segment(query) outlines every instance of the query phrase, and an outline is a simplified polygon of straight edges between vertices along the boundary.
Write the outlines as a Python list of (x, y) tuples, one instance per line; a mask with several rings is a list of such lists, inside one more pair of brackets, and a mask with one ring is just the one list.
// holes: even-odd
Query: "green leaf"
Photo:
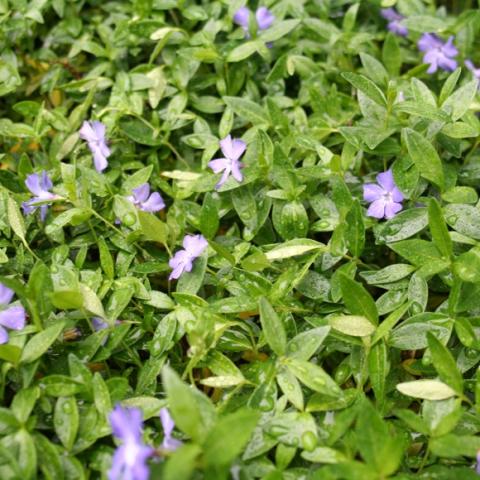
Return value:
[(292, 358), (296, 358), (302, 360), (308, 360), (315, 354), (329, 334), (330, 330), (330, 326), (323, 326), (312, 329), (310, 329), (297, 335), (288, 342), (287, 347), (287, 355)]
[(359, 258), (363, 250), (365, 243), (365, 227), (363, 219), (363, 212), (359, 202), (357, 199), (353, 202), (352, 207), (346, 216), (345, 221), (346, 222), (345, 237), (348, 249), (355, 258)]
[(276, 379), (282, 391), (286, 397), (294, 407), (301, 411), (304, 409), (304, 399), (302, 389), (298, 381), (294, 375), (287, 368), (280, 370), (277, 374)]
[(34, 407), (36, 402), (40, 395), (39, 387), (32, 387), (23, 389), (16, 393), (11, 405), (11, 409), (18, 421), (23, 424), (27, 421)]
[(25, 364), (33, 362), (42, 356), (55, 341), (64, 328), (66, 322), (62, 321), (59, 321), (42, 331), (33, 336), (26, 344), (21, 355), (20, 362)]
[(383, 341), (375, 344), (371, 349), (368, 355), (368, 372), (377, 403), (378, 406), (383, 406), (385, 399), (387, 375), (388, 375), (390, 366), (388, 355), (388, 349)]
[(259, 305), (260, 319), (265, 339), (272, 350), (279, 356), (285, 355), (287, 344), (287, 339), (283, 323), (275, 311), (266, 298), (262, 297), (259, 301)]
[(292, 374), (296, 376), (304, 385), (315, 391), (325, 395), (325, 396), (337, 398), (342, 396), (342, 391), (336, 383), (321, 367), (310, 362), (287, 357), (285, 364)]
[(330, 319), (329, 323), (332, 327), (334, 329), (344, 334), (356, 337), (365, 337), (370, 335), (374, 333), (375, 327), (370, 320), (363, 316), (353, 315), (342, 315), (340, 316), (335, 316)]
[(409, 239), (389, 245), (390, 248), (397, 253), (416, 266), (421, 267), (418, 273), (425, 276), (429, 276), (442, 271), (449, 266), (449, 261), (442, 259), (439, 251), (433, 243), (425, 240), (417, 239)]
[(277, 246), (272, 249), (265, 254), (267, 259), (271, 261), (274, 260), (279, 260), (287, 258), (294, 256), (301, 255), (316, 250), (321, 250), (326, 247), (321, 243), (310, 239), (297, 239), (295, 240), (291, 240)]
[(344, 78), (356, 88), (361, 91), (369, 98), (377, 104), (383, 107), (387, 107), (387, 101), (384, 94), (376, 84), (366, 77), (362, 75), (357, 74), (350, 72), (345, 72), (341, 74), (343, 78)]
[(204, 459), (207, 467), (214, 466), (228, 466), (239, 455), (247, 443), (260, 417), (260, 413), (249, 409), (241, 409), (219, 419), (206, 438), (204, 444)]
[(119, 123), (119, 128), (133, 141), (140, 144), (150, 146), (161, 146), (164, 140), (159, 136), (160, 130), (154, 130), (140, 119), (129, 117), (131, 118), (123, 118)]
[(463, 457), (465, 456), (473, 458), (477, 456), (480, 449), (480, 437), (472, 435), (466, 435), (448, 434), (436, 438), (432, 438), (429, 444), (433, 454), (441, 457), (448, 458)]
[(106, 275), (109, 280), (113, 280), (115, 274), (114, 269), (114, 264), (112, 256), (106, 243), (103, 237), (98, 237), (98, 243), (100, 258), (100, 263), (102, 268)]
[(263, 44), (258, 40), (254, 40), (252, 41), (248, 41), (243, 43), (236, 47), (231, 51), (229, 53), (226, 58), (226, 61), (232, 63), (241, 61), (249, 57), (258, 51), (259, 47)]
[(59, 397), (55, 405), (53, 420), (55, 432), (62, 443), (67, 450), (71, 450), (75, 441), (79, 424), (79, 413), (75, 397)]
[(442, 110), (443, 110), (450, 114), (453, 121), (456, 121), (466, 113), (470, 107), (474, 99), (478, 89), (478, 80), (474, 79), (461, 87), (446, 99), (442, 106)]
[(269, 125), (270, 122), (269, 117), (263, 108), (257, 103), (245, 98), (228, 96), (224, 96), (223, 99), (227, 105), (234, 111), (234, 113), (255, 125)]
[(395, 472), (399, 467), (403, 451), (403, 442), (392, 433), (377, 411), (374, 409), (369, 400), (364, 399), (362, 403), (362, 408), (357, 418), (355, 431), (358, 447), (364, 460), (378, 472), (380, 478), (384, 478), (389, 476)]
[(375, 234), (379, 241), (388, 243), (397, 242), (408, 238), (423, 230), (428, 224), (427, 208), (414, 208), (403, 211), (398, 214), (393, 218), (382, 224), (379, 224), (375, 229)]
[(277, 21), (269, 28), (263, 31), (259, 35), (259, 39), (266, 43), (275, 41), (287, 35), (299, 25), (300, 20), (294, 19), (289, 20)]
[(7, 207), (8, 219), (10, 226), (14, 232), (24, 243), (26, 242), (25, 237), (26, 232), (24, 220), (19, 208), (16, 202), (9, 196), (7, 198)]
[(398, 42), (396, 35), (390, 32), (386, 35), (382, 50), (382, 59), (385, 66), (388, 71), (392, 77), (396, 77), (399, 74), (402, 62), (402, 54)]
[(138, 217), (140, 222), (142, 234), (144, 235), (146, 239), (151, 241), (158, 242), (166, 246), (168, 234), (168, 226), (153, 214), (148, 212), (138, 211)]
[(96, 372), (93, 377), (92, 384), (92, 389), (94, 393), (94, 401), (97, 412), (102, 416), (105, 422), (112, 409), (112, 405), (111, 403), (110, 394), (108, 388), (100, 373)]
[(458, 232), (462, 234), (477, 240), (480, 240), (480, 210), (476, 207), (470, 205), (454, 204), (450, 204), (445, 207), (444, 211), (446, 223)]
[(195, 469), (197, 461), (196, 460), (202, 451), (200, 446), (193, 444), (184, 444), (169, 457), (166, 463), (164, 471), (161, 478), (165, 480), (171, 480), (190, 479), (192, 474)]
[(441, 90), (438, 101), (439, 105), (442, 105), (446, 99), (450, 96), (454, 89), (457, 83), (462, 71), (461, 67), (459, 67), (450, 74), (444, 83)]
[(363, 66), (368, 77), (376, 83), (382, 85), (386, 86), (389, 78), (388, 74), (384, 66), (377, 59), (370, 55), (364, 52), (360, 53), (360, 58)]
[(450, 352), (435, 336), (430, 333), (427, 333), (428, 344), (432, 358), (433, 364), (439, 375), (440, 379), (448, 385), (460, 395), (463, 393), (463, 378), (457, 366), (454, 358)]
[(17, 364), (21, 356), (22, 352), (22, 351), (18, 346), (3, 344), (5, 345), (0, 345), (0, 359), (15, 364)]
[(453, 252), (453, 246), (443, 215), (441, 208), (438, 202), (435, 198), (430, 198), (428, 209), (429, 226), (433, 241), (437, 248), (444, 257), (451, 257)]
[(442, 400), (450, 398), (455, 395), (455, 391), (444, 383), (438, 380), (421, 379), (409, 382), (399, 383), (396, 387), (402, 394), (416, 398), (428, 400)]
[(200, 213), (199, 222), (199, 226), (200, 230), (204, 236), (208, 239), (213, 239), (218, 231), (219, 225), (219, 214), (217, 202), (209, 191), (205, 195)]
[(444, 175), (442, 162), (437, 152), (430, 142), (423, 136), (417, 132), (406, 127), (402, 132), (403, 139), (407, 147), (410, 156), (420, 172), (420, 175), (433, 183), (442, 190), (444, 189)]
[(374, 300), (364, 287), (359, 283), (353, 280), (342, 272), (339, 276), (340, 282), (340, 286), (344, 302), (347, 308), (353, 315), (357, 315), (365, 317), (375, 326), (378, 324), (378, 312)]
[(170, 367), (164, 366), (162, 373), (163, 384), (165, 388), (169, 402), (169, 408), (177, 426), (196, 442), (203, 442), (207, 435), (215, 420), (216, 414), (213, 406), (209, 398), (193, 387), (190, 387), (183, 383), (175, 372)]

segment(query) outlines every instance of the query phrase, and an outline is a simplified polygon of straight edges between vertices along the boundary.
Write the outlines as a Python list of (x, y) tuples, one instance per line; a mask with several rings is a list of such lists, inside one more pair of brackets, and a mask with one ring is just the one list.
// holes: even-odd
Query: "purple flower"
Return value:
[(453, 44), (454, 36), (450, 36), (447, 42), (443, 43), (441, 39), (434, 34), (424, 33), (418, 42), (418, 47), (421, 51), (426, 53), (423, 58), (423, 62), (431, 65), (426, 72), (431, 74), (436, 72), (438, 68), (448, 71), (454, 71), (457, 67), (457, 62), (453, 59), (459, 52)]
[(123, 442), (115, 451), (112, 462), (112, 466), (108, 473), (109, 480), (148, 480), (149, 474), (149, 469), (146, 463), (148, 458), (153, 453), (153, 449), (147, 446), (143, 443), (142, 436), (143, 430), (142, 411), (137, 408), (123, 408), (118, 404), (108, 417), (112, 428), (113, 435)]
[[(268, 29), (274, 22), (275, 18), (268, 8), (264, 7), (259, 7), (256, 12), (255, 15), (257, 26), (260, 31)], [(238, 9), (234, 15), (233, 19), (235, 23), (242, 27), (245, 33), (247, 38), (250, 36), (249, 31), (249, 21), (251, 12), (250, 9), (244, 6)]]
[(3, 344), (7, 342), (9, 338), (6, 328), (14, 330), (21, 330), (24, 328), (26, 319), (26, 313), (23, 306), (8, 306), (13, 298), (14, 292), (12, 290), (0, 283), (0, 344)]
[(175, 424), (167, 408), (162, 408), (160, 411), (160, 417), (164, 433), (164, 438), (162, 444), (162, 448), (166, 450), (173, 451), (180, 447), (182, 444), (181, 440), (176, 439), (171, 435), (174, 428)]
[(99, 121), (84, 121), (80, 130), (79, 133), (80, 138), (86, 140), (93, 155), (95, 168), (100, 173), (107, 168), (108, 164), (107, 158), (109, 157), (111, 153), (109, 148), (106, 143), (105, 136), (105, 125)]
[(239, 161), (240, 158), (246, 150), (246, 143), (239, 139), (232, 139), (230, 134), (219, 142), (222, 153), (226, 157), (212, 160), (208, 164), (215, 174), (224, 171), (220, 180), (214, 188), (219, 189), (226, 181), (230, 174), (239, 182), (243, 181), (243, 176), (240, 169), (243, 165)]
[(257, 23), (259, 30), (265, 30), (269, 28), (273, 23), (275, 19), (274, 15), (272, 14), (268, 8), (264, 7), (259, 7), (261, 8), (258, 8), (255, 15)]
[(169, 280), (174, 279), (178, 279), (185, 271), (190, 272), (193, 267), (193, 261), (202, 254), (203, 251), (207, 248), (208, 244), (207, 240), (202, 235), (198, 234), (199, 235), (188, 235), (184, 237), (183, 244), (184, 249), (177, 251), (173, 258), (170, 259), (169, 266), (173, 269), (169, 277)]
[(154, 192), (150, 195), (150, 186), (147, 182), (139, 187), (132, 190), (133, 194), (127, 198), (138, 208), (146, 212), (156, 212), (161, 210), (166, 207), (162, 197), (158, 192)]
[[(465, 62), (464, 63), (468, 70), (470, 70), (476, 79), (480, 80), (480, 68), (475, 68), (475, 66), (471, 60), (465, 60)], [(480, 84), (479, 87), (480, 89)]]
[[(52, 182), (45, 170), (40, 175), (35, 173), (28, 176), (24, 183), (30, 191), (35, 196), (28, 201), (21, 204), (25, 215), (35, 212), (38, 207), (40, 208), (40, 216), (42, 221), (45, 219), (49, 204), (44, 203), (44, 202), (58, 198), (57, 196), (49, 191), (53, 186)], [(42, 205), (36, 205), (40, 203)]]
[(384, 218), (389, 219), (394, 217), (402, 208), (403, 195), (402, 194), (395, 184), (393, 177), (392, 171), (389, 170), (376, 176), (378, 184), (365, 184), (363, 187), (363, 199), (371, 204), (369, 208), (368, 207), (367, 215), (379, 219)]
[(389, 31), (397, 35), (402, 36), (408, 36), (408, 29), (400, 23), (405, 17), (400, 14), (393, 8), (388, 8), (384, 9), (381, 9), (381, 16), (389, 22), (387, 27)]
[(477, 460), (476, 467), (476, 473), (480, 475), (480, 450), (477, 451), (476, 460)]

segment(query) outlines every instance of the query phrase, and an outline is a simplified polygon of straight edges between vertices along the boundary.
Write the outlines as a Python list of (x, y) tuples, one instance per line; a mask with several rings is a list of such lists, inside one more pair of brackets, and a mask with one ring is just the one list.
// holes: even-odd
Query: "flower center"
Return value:
[(392, 203), (393, 201), (392, 193), (390, 192), (385, 192), (383, 195), (384, 202), (387, 203)]

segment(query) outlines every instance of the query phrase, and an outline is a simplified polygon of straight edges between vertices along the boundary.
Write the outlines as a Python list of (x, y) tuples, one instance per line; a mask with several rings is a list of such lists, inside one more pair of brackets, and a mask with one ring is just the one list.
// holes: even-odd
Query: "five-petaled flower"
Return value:
[(148, 212), (156, 212), (161, 210), (166, 207), (164, 201), (159, 192), (154, 192), (150, 194), (150, 186), (148, 183), (144, 183), (144, 184), (132, 190), (133, 195), (127, 197), (136, 207), (143, 211)]
[(177, 279), (185, 272), (190, 272), (193, 267), (193, 261), (202, 254), (203, 251), (207, 248), (208, 244), (207, 240), (200, 234), (196, 235), (188, 235), (184, 237), (183, 244), (184, 249), (177, 251), (175, 255), (169, 260), (169, 266), (173, 269), (168, 279)]
[(175, 424), (167, 408), (162, 408), (160, 411), (160, 417), (163, 429), (164, 434), (164, 438), (162, 444), (162, 449), (169, 451), (174, 451), (182, 445), (181, 441), (173, 437), (172, 434)]
[(431, 74), (436, 72), (438, 68), (448, 71), (454, 71), (457, 67), (457, 61), (453, 59), (458, 54), (458, 50), (453, 44), (454, 36), (450, 36), (445, 44), (436, 34), (424, 33), (418, 42), (418, 48), (424, 53), (423, 62), (430, 65), (430, 66), (426, 72)]
[[(268, 29), (274, 22), (275, 18), (268, 8), (264, 7), (259, 7), (255, 13), (255, 18), (258, 30), (262, 31)], [(250, 36), (249, 31), (249, 26), (250, 16), (251, 12), (249, 8), (244, 6), (238, 9), (235, 13), (233, 19), (236, 24), (242, 27), (244, 31), (247, 38)]]
[(394, 217), (402, 208), (403, 195), (395, 184), (392, 172), (393, 171), (389, 170), (379, 174), (376, 177), (378, 184), (365, 184), (363, 187), (363, 199), (371, 204), (367, 210), (367, 215), (379, 219), (384, 218), (389, 219)]
[(46, 171), (42, 171), (41, 175), (36, 173), (29, 175), (25, 181), (25, 184), (30, 191), (35, 196), (26, 202), (21, 203), (25, 215), (35, 212), (37, 208), (40, 208), (40, 216), (42, 221), (45, 219), (49, 204), (44, 202), (58, 198), (57, 196), (49, 191), (54, 186)]
[(239, 139), (232, 139), (230, 135), (221, 140), (219, 144), (224, 157), (212, 160), (207, 165), (212, 169), (214, 173), (219, 173), (223, 171), (222, 177), (214, 188), (219, 189), (226, 181), (230, 174), (240, 183), (243, 179), (243, 175), (240, 169), (243, 166), (239, 160), (245, 151), (246, 149), (246, 143)]
[(147, 480), (149, 476), (149, 469), (147, 464), (147, 460), (153, 453), (153, 449), (143, 443), (143, 415), (141, 410), (137, 408), (123, 408), (118, 404), (110, 414), (109, 419), (112, 429), (113, 435), (122, 441), (121, 445), (117, 447), (112, 460), (112, 466), (108, 473), (109, 480)]
[(12, 290), (0, 283), (0, 344), (3, 344), (7, 342), (9, 338), (6, 328), (14, 330), (21, 330), (24, 328), (26, 319), (26, 313), (23, 306), (9, 306), (14, 294), (13, 290)]
[(107, 158), (110, 156), (111, 152), (106, 143), (105, 134), (105, 125), (99, 121), (84, 121), (80, 130), (79, 133), (80, 138), (85, 139), (93, 155), (95, 169), (100, 173), (107, 168), (108, 164)]
[(402, 36), (408, 36), (408, 29), (400, 23), (405, 17), (400, 14), (393, 8), (386, 8), (381, 10), (381, 16), (389, 22), (387, 26), (388, 30), (397, 35)]

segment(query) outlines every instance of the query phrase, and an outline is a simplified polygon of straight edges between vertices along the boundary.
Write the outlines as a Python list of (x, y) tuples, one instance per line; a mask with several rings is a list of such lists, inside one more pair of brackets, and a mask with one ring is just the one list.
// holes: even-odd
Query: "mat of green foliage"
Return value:
[(478, 196), (480, 177), (479, 64), (480, 11), (474, 0), (435, 4), (435, 0), (269, 0), (247, 4), (244, 0), (0, 0), (0, 479), (221, 480), (293, 480), (474, 479), (480, 441), (480, 206)]

